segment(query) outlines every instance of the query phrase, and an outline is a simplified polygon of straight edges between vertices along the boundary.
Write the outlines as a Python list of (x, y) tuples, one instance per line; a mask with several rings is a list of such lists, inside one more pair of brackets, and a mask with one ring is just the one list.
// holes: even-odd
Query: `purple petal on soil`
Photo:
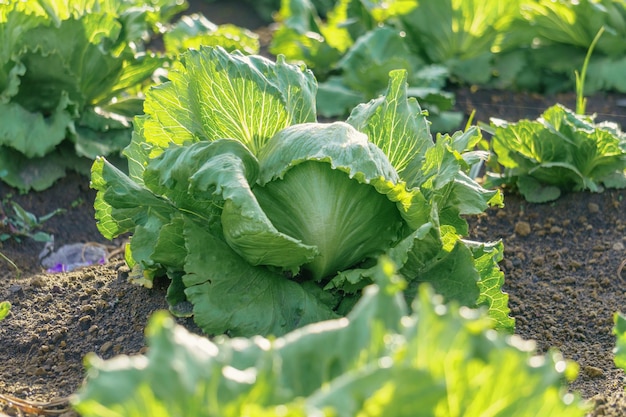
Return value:
[(66, 271), (66, 267), (64, 264), (60, 263), (56, 264), (55, 265), (55, 266), (46, 270), (46, 272), (51, 273), (67, 272)]

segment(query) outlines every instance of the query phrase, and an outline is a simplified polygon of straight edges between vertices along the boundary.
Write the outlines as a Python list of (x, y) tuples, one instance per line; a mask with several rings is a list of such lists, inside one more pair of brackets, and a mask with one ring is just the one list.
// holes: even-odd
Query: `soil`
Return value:
[[(625, 416), (624, 374), (614, 366), (612, 351), (615, 341), (612, 331), (614, 312), (623, 310), (626, 303), (626, 270), (618, 277), (619, 264), (626, 259), (626, 190), (568, 194), (549, 204), (531, 204), (505, 189), (505, 206), (468, 219), (471, 226), (470, 239), (485, 241), (503, 239), (506, 255), (501, 265), (506, 277), (505, 290), (509, 295), (512, 316), (516, 319), (516, 334), (536, 341), (538, 353), (555, 348), (580, 365), (579, 377), (568, 387), (596, 405), (590, 416)], [(2, 394), (37, 401), (48, 401), (70, 395), (80, 386), (84, 376), (82, 358), (90, 351), (107, 359), (118, 354), (137, 354), (145, 351), (143, 332), (147, 317), (154, 311), (167, 308), (165, 297), (166, 282), (159, 283), (151, 290), (128, 283), (128, 269), (120, 255), (113, 256), (106, 264), (93, 266), (68, 273), (46, 273), (37, 260), (43, 244), (24, 237), (20, 242), (11, 239), (1, 244), (0, 251), (19, 267), (20, 273), (0, 257), (0, 299), (12, 302), (11, 314), (0, 323), (0, 410), (14, 416), (17, 412), (1, 402)], [(95, 194), (89, 187), (89, 178), (71, 173), (47, 191), (22, 195), (0, 182), (0, 201), (8, 196), (29, 211), (40, 216), (59, 208), (67, 210), (43, 223), (41, 230), (54, 235), (56, 247), (77, 241), (108, 245), (110, 252), (123, 245), (123, 241), (107, 242), (101, 237), (95, 225), (93, 205)], [(476, 109), (475, 120), (487, 122), (490, 116), (514, 121), (523, 118), (534, 118), (557, 101), (573, 109), (574, 95), (551, 96), (476, 89), (456, 89), (457, 108), (467, 116)], [(626, 108), (622, 107), (624, 95), (602, 94), (589, 97), (588, 112), (619, 123), (626, 129)], [(226, 2), (196, 4), (194, 10), (201, 9), (215, 23), (233, 22), (255, 29), (263, 23), (238, 21), (244, 13), (231, 14)], [(184, 322), (190, 329), (196, 330), (192, 323)]]

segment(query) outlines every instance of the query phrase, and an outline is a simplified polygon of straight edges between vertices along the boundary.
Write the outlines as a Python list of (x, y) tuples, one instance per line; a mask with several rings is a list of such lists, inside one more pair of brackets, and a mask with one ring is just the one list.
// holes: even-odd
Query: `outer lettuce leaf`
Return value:
[[(99, 190), (94, 205), (96, 212), (97, 227), (104, 237), (110, 239), (127, 232), (134, 231), (135, 235), (131, 241), (131, 249), (139, 239), (137, 235), (138, 227), (150, 226), (153, 230), (152, 234), (157, 237), (160, 229), (169, 222), (176, 212), (176, 207), (166, 199), (156, 196), (147, 189), (129, 179), (125, 174), (102, 158), (97, 158), (92, 167), (91, 178), (91, 187)], [(135, 260), (140, 260), (138, 256), (142, 248), (139, 243), (136, 249), (132, 250)], [(146, 268), (154, 264), (147, 255), (144, 259)], [(151, 250), (157, 239), (143, 249)]]
[[(220, 47), (203, 47), (199, 50), (191, 50), (184, 54), (169, 76), (170, 81), (149, 90), (144, 108), (147, 117), (141, 123), (141, 129), (136, 131), (135, 141), (140, 141), (143, 147), (149, 150), (148, 154), (144, 151), (137, 152), (132, 143), (125, 155), (138, 167), (145, 166), (146, 156), (155, 157), (172, 144), (182, 144), (204, 140), (212, 141), (222, 138), (231, 138), (242, 141), (255, 156), (268, 139), (281, 129), (292, 124), (315, 121), (315, 96), (316, 82), (311, 73), (295, 66), (287, 64), (280, 58), (274, 63), (260, 56), (246, 56), (237, 52), (230, 54)], [(134, 171), (133, 176), (140, 176), (140, 172)]]
[(309, 325), (276, 339), (255, 338), (219, 338), (213, 341), (190, 334), (161, 312), (153, 316), (146, 331), (150, 348), (146, 356), (120, 356), (104, 362), (93, 354), (87, 357), (87, 382), (73, 399), (75, 409), (85, 417), (107, 414), (131, 417), (149, 415), (173, 416), (178, 415), (237, 416), (245, 415), (296, 416), (312, 415), (349, 417), (357, 415), (394, 416), (478, 417), (487, 414), (495, 417), (554, 416), (583, 416), (586, 411), (577, 397), (566, 392), (562, 384), (564, 378), (572, 379), (578, 371), (554, 351), (541, 358), (534, 354), (534, 343), (490, 332), (489, 321), (475, 311), (444, 305), (425, 288), (420, 289), (410, 316), (400, 292), (403, 282), (395, 276), (391, 262), (382, 262), (375, 277), (380, 286), (369, 287), (348, 317)]
[(448, 300), (456, 300), (465, 306), (474, 306), (479, 296), (479, 290), (477, 283), (480, 277), (474, 267), (474, 260), (470, 251), (458, 239), (451, 248), (443, 248), (441, 236), (435, 234), (435, 229), (431, 229), (431, 233), (423, 239), (414, 239), (412, 249), (407, 253), (408, 259), (400, 272), (411, 279), (407, 294), (410, 300), (415, 296), (418, 285), (423, 282), (429, 282), (439, 294), (444, 294)]
[(19, 152), (11, 148), (0, 146), (0, 179), (19, 188), (19, 184), (29, 184), (30, 188), (36, 191), (44, 190), (48, 188), (56, 181), (64, 176), (68, 170), (74, 170), (86, 175), (89, 173), (91, 161), (78, 156), (74, 147), (71, 143), (66, 141), (61, 144), (52, 152), (41, 157), (28, 158)]
[(240, 257), (222, 240), (207, 232), (195, 222), (185, 220), (184, 233), (187, 256), (185, 260), (185, 274), (182, 278), (185, 285), (185, 294), (194, 307), (194, 321), (208, 334), (228, 334), (233, 336), (259, 334), (281, 335), (303, 325), (337, 317), (330, 306), (323, 304), (317, 293), (321, 291), (312, 286), (302, 285), (289, 279), (281, 273), (262, 267), (255, 267)]
[[(485, 159), (472, 150), (481, 138), (479, 131), (474, 127), (465, 132), (457, 132), (451, 137), (438, 135), (435, 144), (428, 128), (428, 122), (422, 113), (419, 105), (414, 98), (407, 98), (406, 71), (391, 71), (389, 85), (384, 96), (355, 107), (347, 121), (358, 129), (368, 134), (369, 139), (383, 150), (409, 187), (419, 187), (432, 207), (436, 202), (440, 224), (454, 225), (462, 236), (467, 234), (467, 224), (459, 218), (459, 214), (477, 214), (482, 212), (490, 205), (502, 205), (502, 196), (498, 191), (486, 190), (468, 176), (473, 167)], [(417, 226), (426, 222), (422, 221)]]
[(477, 143), (482, 137), (476, 127), (472, 127), (464, 132), (457, 132), (451, 136), (447, 135), (437, 135), (434, 146), (428, 147), (423, 157), (411, 159), (403, 175), (410, 187), (419, 187), (431, 206), (437, 208), (437, 224), (454, 227), (458, 235), (463, 236), (468, 235), (467, 223), (460, 215), (479, 214), (492, 205), (503, 206), (503, 197), (499, 190), (491, 190), (484, 188), (474, 180), (470, 176), (486, 157), (479, 152), (473, 150)]
[(479, 274), (480, 278), (478, 284), (480, 295), (476, 303), (479, 306), (486, 306), (490, 317), (495, 321), (495, 328), (507, 331), (513, 331), (515, 323), (514, 319), (510, 315), (510, 309), (508, 305), (508, 295), (501, 290), (505, 280), (504, 273), (499, 269), (498, 264), (503, 258), (504, 251), (503, 242), (481, 243), (463, 240), (463, 242), (472, 252), (474, 259), (474, 266)]
[(11, 102), (4, 104), (0, 102), (0, 113), (8, 122), (0, 124), (0, 144), (12, 148), (28, 158), (42, 157), (49, 153), (65, 140), (73, 126), (72, 122), (76, 117), (76, 108), (64, 92), (55, 107), (51, 111), (49, 115), (45, 116), (41, 113), (34, 113), (27, 110), (19, 104)]
[(426, 234), (419, 230), (388, 251), (388, 255), (396, 264), (402, 266), (400, 272), (409, 280), (409, 286), (406, 292), (408, 298), (413, 297), (419, 284), (427, 282), (440, 294), (444, 295), (446, 300), (453, 300), (470, 307), (485, 306), (495, 328), (509, 332), (514, 331), (515, 321), (509, 316), (508, 295), (502, 291), (504, 276), (497, 263), (502, 260), (503, 248), (501, 242), (484, 244), (459, 239), (454, 231), (439, 232), (432, 227)]
[(404, 171), (411, 160), (422, 161), (426, 150), (434, 145), (433, 143), (427, 120), (415, 98), (407, 98), (407, 71), (396, 70), (390, 72), (388, 78), (388, 86), (384, 96), (375, 99), (366, 104), (361, 104), (353, 109), (347, 121), (357, 129), (367, 134), (370, 141), (383, 150), (398, 173), (406, 181), (412, 181), (403, 176)]

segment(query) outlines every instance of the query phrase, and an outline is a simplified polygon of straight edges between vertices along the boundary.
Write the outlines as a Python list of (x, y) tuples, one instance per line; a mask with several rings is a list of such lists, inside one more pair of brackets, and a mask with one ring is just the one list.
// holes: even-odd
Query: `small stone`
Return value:
[(8, 288), (9, 292), (13, 295), (20, 295), (20, 296), (24, 294), (22, 286), (21, 286), (17, 284), (13, 284)]
[(537, 256), (532, 259), (532, 263), (538, 266), (544, 265), (545, 261), (545, 257), (543, 256)]
[(603, 376), (604, 375), (604, 371), (600, 368), (593, 366), (583, 366), (582, 370), (585, 374), (586, 375), (591, 378), (598, 378)]
[(579, 262), (575, 260), (571, 260), (573, 261), (570, 261), (569, 266), (574, 269), (578, 269), (582, 267), (582, 263)]
[(82, 305), (79, 307), (79, 311), (83, 314), (85, 314), (89, 315), (94, 313), (94, 309), (92, 305), (88, 304), (84, 304), (86, 305)]
[(561, 227), (557, 226), (552, 226), (550, 229), (550, 233), (553, 234), (555, 234), (562, 233), (563, 229)]
[(589, 214), (590, 213), (598, 213), (599, 211), (599, 205), (595, 203), (589, 203), (587, 207), (588, 207)]
[(40, 276), (35, 276), (30, 282), (31, 287), (37, 288), (41, 288), (45, 286), (46, 284), (44, 279)]
[(99, 348), (100, 353), (106, 353), (113, 345), (113, 343), (109, 341), (107, 341)]
[(519, 221), (514, 225), (514, 230), (516, 234), (522, 237), (528, 236), (531, 232), (531, 228), (529, 223), (524, 221)]
[(625, 248), (624, 244), (620, 241), (619, 241), (615, 243), (614, 243), (612, 247), (613, 250), (620, 251), (624, 250)]

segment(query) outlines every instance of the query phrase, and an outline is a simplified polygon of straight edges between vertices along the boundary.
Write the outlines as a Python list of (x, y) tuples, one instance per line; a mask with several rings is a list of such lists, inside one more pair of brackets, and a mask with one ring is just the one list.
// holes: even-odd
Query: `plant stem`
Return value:
[(577, 70), (575, 71), (576, 83), (576, 93), (577, 97), (576, 104), (576, 113), (580, 115), (584, 115), (586, 111), (586, 104), (587, 100), (584, 96), (584, 85), (588, 64), (590, 60), (591, 55), (599, 39), (605, 30), (604, 26), (602, 26), (594, 38), (587, 52), (580, 75)]
[(18, 279), (21, 274), (21, 271), (17, 265), (9, 258), (1, 252), (0, 253), (0, 258), (4, 259), (4, 260), (16, 270)]

